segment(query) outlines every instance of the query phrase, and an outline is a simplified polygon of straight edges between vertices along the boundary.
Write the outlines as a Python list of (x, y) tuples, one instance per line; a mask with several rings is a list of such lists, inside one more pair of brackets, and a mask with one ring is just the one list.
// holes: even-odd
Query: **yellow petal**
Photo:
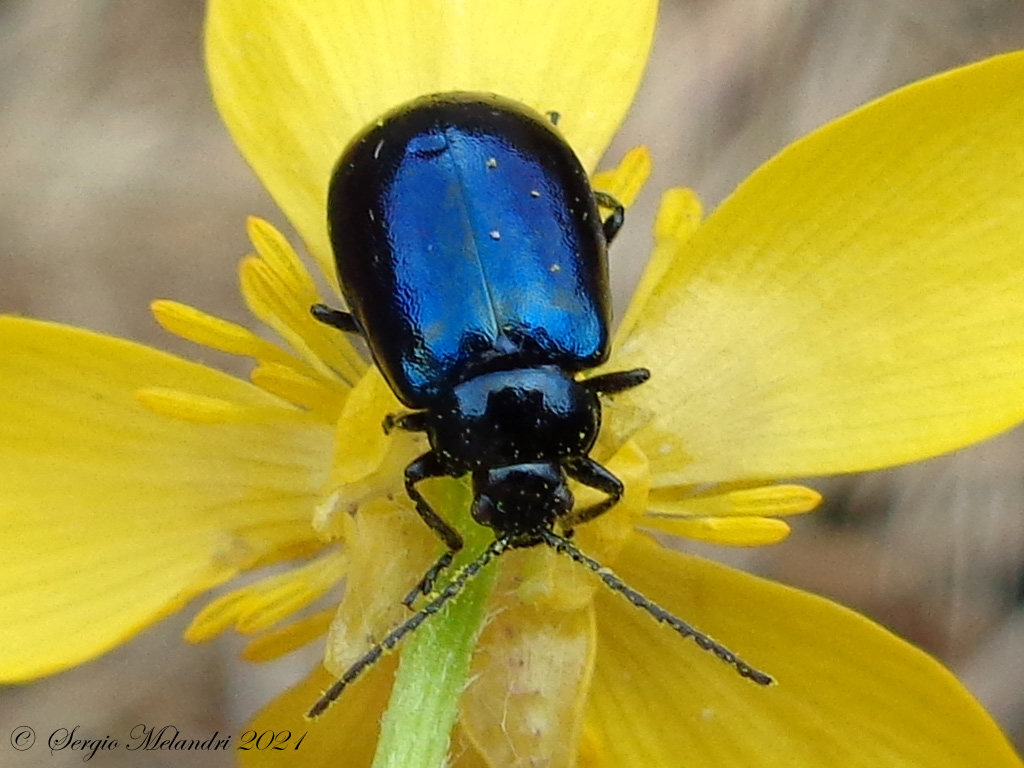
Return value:
[(158, 323), (167, 331), (198, 344), (231, 354), (251, 357), (256, 360), (269, 361), (293, 367), (304, 372), (310, 369), (297, 359), (274, 344), (258, 336), (250, 330), (231, 322), (208, 314), (191, 306), (168, 300), (156, 300), (151, 303), (151, 310)]
[(780, 485), (758, 487), (714, 488), (705, 491), (670, 487), (655, 490), (651, 494), (647, 512), (637, 524), (676, 536), (728, 546), (760, 546), (779, 542), (788, 536), (790, 528), (786, 522), (774, 518), (809, 512), (821, 502), (821, 495), (812, 489), (797, 485)]
[(239, 270), (242, 295), (251, 312), (267, 325), (279, 333), (307, 364), (326, 379), (338, 379), (352, 385), (363, 375), (367, 364), (356, 351), (346, 335), (315, 320), (309, 308), (322, 300), (319, 293), (301, 261), (283, 235), (266, 222), (252, 217), (248, 223), (248, 233), (258, 255), (243, 259)]
[(703, 207), (699, 198), (693, 190), (686, 188), (671, 188), (662, 195), (654, 227), (655, 247), (636, 287), (632, 301), (621, 321), (614, 337), (613, 350), (618, 348), (631, 333), (641, 313), (654, 291), (662, 285), (668, 270), (673, 270), (673, 281), (686, 281), (684, 272), (688, 265), (679, 262), (678, 252), (700, 225), (703, 214)]
[(1024, 53), (996, 58), (907, 87), (829, 125), (787, 149), (756, 172), (676, 251), (673, 266), (635, 312), (635, 324), (612, 364), (617, 367), (649, 366), (652, 380), (619, 398), (646, 408), (652, 421), (635, 438), (651, 459), (656, 486), (695, 482), (786, 477), (864, 470), (932, 456), (990, 436), (1024, 418), (1024, 176)]
[(680, 761), (705, 768), (823, 768), (922, 768), (1020, 768), (1021, 764), (997, 726), (957, 680), (935, 660), (861, 616), (820, 598), (700, 559), (666, 550), (638, 535), (616, 565), (623, 579), (774, 677), (778, 684), (762, 688), (738, 676), (730, 667), (650, 619), (620, 597), (604, 589), (597, 594), (598, 654), (589, 703), (586, 753), (592, 766), (678, 766)]
[(196, 615), (186, 632), (186, 639), (195, 642), (206, 640), (233, 625), (239, 633), (250, 634), (262, 632), (306, 607), (321, 597), (341, 580), (344, 574), (345, 554), (339, 549), (332, 549), (320, 557), (234, 590), (213, 600)]
[(311, 424), (315, 420), (307, 413), (281, 403), (260, 407), (240, 404), (229, 400), (198, 395), (191, 392), (158, 387), (151, 387), (137, 390), (136, 399), (150, 411), (174, 419), (179, 419), (202, 424), (221, 424), (236, 423), (260, 424), (270, 421), (286, 421), (298, 424)]
[[(272, 748), (238, 750), (239, 764), (245, 768), (279, 768), (296, 765), (306, 768), (362, 768), (372, 764), (380, 727), (380, 718), (387, 706), (398, 656), (385, 656), (358, 679), (330, 709), (312, 723), (303, 714), (335, 680), (331, 674), (319, 667), (305, 679), (271, 702), (246, 725), (242, 733), (255, 731), (256, 737), (270, 730), (283, 740), (282, 732), (289, 734), (287, 742), (278, 742), (283, 749), (275, 752)], [(491, 768), (492, 764), (485, 762), (457, 725), (453, 738), (451, 761), (452, 768)], [(240, 746), (255, 746), (254, 740)]]
[(397, 657), (385, 657), (360, 677), (342, 697), (316, 721), (310, 722), (304, 716), (311, 706), (334, 681), (334, 677), (320, 666), (310, 676), (275, 699), (242, 729), (243, 733), (255, 732), (256, 737), (267, 731), (277, 734), (288, 733), (288, 740), (277, 743), (284, 749), (275, 751), (264, 742), (263, 749), (256, 749), (255, 741), (233, 743), (241, 766), (245, 768), (277, 768), (300, 765), (304, 768), (370, 767), (376, 746), (381, 714), (386, 708), (393, 680)]
[(647, 516), (642, 523), (643, 527), (664, 532), (677, 537), (706, 542), (726, 546), (751, 547), (775, 544), (785, 539), (790, 534), (790, 526), (784, 521), (775, 518), (759, 517), (724, 517), (692, 518)]
[(274, 660), (303, 646), (325, 635), (335, 614), (335, 609), (329, 608), (303, 617), (288, 624), (270, 631), (249, 642), (242, 651), (242, 659), (253, 662), (262, 662)]
[(425, 438), (420, 434), (396, 430), (387, 436), (382, 427), (383, 414), (399, 412), (401, 406), (377, 368), (373, 365), (352, 390), (345, 403), (335, 429), (336, 449), (330, 476), (325, 488), (326, 502), (319, 506), (314, 517), (314, 528), (325, 538), (338, 538), (344, 533), (343, 528), (351, 523), (351, 515), (366, 501), (382, 497), (407, 499), (403, 484), (403, 470), (413, 459), (427, 449)]
[(140, 405), (134, 393), (142, 387), (165, 386), (215, 400), (280, 411), (279, 401), (244, 381), (139, 345), (48, 323), (0, 317), (0, 488), (0, 582), (5, 586), (0, 593), (0, 678), (20, 681), (63, 669), (99, 655), (206, 589), (271, 554), (313, 539), (310, 521), (314, 501), (327, 472), (332, 438), (330, 429), (289, 419), (207, 425), (160, 416)]
[(652, 159), (646, 147), (636, 147), (627, 153), (616, 168), (594, 174), (592, 184), (595, 189), (608, 193), (624, 206), (628, 207), (632, 205), (650, 176), (652, 168)]
[(263, 363), (254, 369), (250, 378), (255, 385), (294, 404), (308, 409), (315, 415), (332, 424), (337, 423), (348, 395), (347, 388), (339, 381), (325, 378), (314, 373), (301, 372), (292, 366), (275, 363)]
[(337, 439), (337, 452), (331, 475), (331, 487), (340, 487), (356, 483), (379, 469), (394, 438), (385, 433), (382, 423), (385, 414), (397, 412), (401, 407), (377, 368), (373, 366), (357, 384), (346, 401), (336, 427)]
[(328, 176), (352, 135), (391, 108), (422, 94), (458, 90), (494, 92), (516, 99), (542, 111), (556, 110), (562, 114), (559, 126), (589, 169), (593, 168), (623, 118), (640, 80), (652, 37), (657, 3), (653, 0), (523, 0), (513, 3), (430, 0), (356, 0), (342, 4), (326, 0), (263, 0), (215, 0), (208, 5), (205, 54), (215, 102), (237, 145), (300, 234), (329, 280), (335, 280), (324, 216)]
[(361, 508), (350, 539), (346, 542), (349, 559), (346, 593), (332, 625), (324, 664), (339, 676), (374, 643), (408, 616), (408, 610), (401, 602), (439, 553), (438, 539), (413, 511), (382, 499), (370, 503)]
[[(568, 611), (550, 611), (506, 596), (500, 613), (491, 619), (480, 637), (469, 684), (461, 702), (460, 724), (478, 751), (496, 766), (574, 766), (580, 734), (581, 716), (592, 672), (595, 644), (592, 606)], [(495, 592), (497, 596), (508, 587), (500, 583)]]
[(733, 489), (713, 489), (707, 492), (695, 491), (691, 489), (669, 488), (657, 489), (651, 493), (647, 515), (665, 516), (712, 517), (786, 516), (810, 512), (822, 501), (822, 495), (809, 487), (791, 484), (774, 485)]
[(348, 391), (346, 384), (333, 375), (326, 376), (307, 364), (246, 328), (203, 312), (190, 306), (167, 300), (158, 300), (151, 303), (151, 309), (156, 320), (165, 330), (196, 343), (232, 354), (249, 356), (259, 363), (251, 376), (253, 383), (270, 393), (313, 411), (333, 423), (337, 418)]

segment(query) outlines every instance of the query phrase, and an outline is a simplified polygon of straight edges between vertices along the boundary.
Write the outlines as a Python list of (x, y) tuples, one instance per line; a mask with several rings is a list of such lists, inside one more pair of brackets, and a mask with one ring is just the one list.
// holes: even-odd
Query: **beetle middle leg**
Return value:
[(409, 464), (405, 471), (405, 486), (407, 493), (414, 503), (417, 512), (424, 521), (446, 545), (447, 549), (427, 571), (422, 578), (401, 602), (411, 609), (417, 597), (428, 594), (432, 591), (437, 578), (442, 571), (450, 565), (456, 553), (462, 549), (464, 542), (459, 532), (433, 510), (431, 506), (415, 486), (421, 481), (428, 478), (450, 476), (446, 466), (438, 454), (430, 450)]
[(310, 312), (314, 318), (320, 322), (340, 330), (344, 332), (362, 334), (363, 332), (355, 318), (351, 313), (334, 309), (324, 304), (317, 303), (310, 307)]
[(602, 207), (606, 208), (612, 211), (608, 218), (603, 221), (602, 227), (606, 243), (610, 244), (621, 229), (624, 223), (624, 206), (615, 198), (610, 194), (600, 191), (594, 191), (595, 201)]
[(608, 494), (608, 498), (590, 506), (575, 510), (563, 516), (560, 521), (566, 536), (570, 536), (573, 528), (577, 525), (590, 521), (609, 510), (621, 499), (624, 492), (624, 484), (608, 470), (593, 459), (585, 456), (566, 459), (562, 466), (568, 476), (586, 486), (591, 487)]

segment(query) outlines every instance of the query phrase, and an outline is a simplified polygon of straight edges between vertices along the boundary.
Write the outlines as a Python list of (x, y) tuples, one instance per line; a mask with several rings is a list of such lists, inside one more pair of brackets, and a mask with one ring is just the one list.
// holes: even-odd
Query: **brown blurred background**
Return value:
[[(283, 222), (232, 146), (209, 103), (201, 60), (202, 3), (197, 0), (0, 0), (0, 311), (58, 320), (146, 341), (220, 364), (233, 364), (169, 338), (153, 322), (146, 307), (150, 298), (171, 297), (236, 320), (248, 322), (235, 285), (235, 264), (246, 251), (243, 217), (252, 212)], [(879, 94), (927, 74), (1024, 45), (1024, 3), (1004, 0), (664, 0), (662, 25), (644, 89), (611, 158), (639, 142), (652, 147), (656, 173), (612, 255), (620, 308), (645, 258), (657, 190), (673, 184), (693, 185), (711, 207), (758, 164), (790, 140)], [(792, 539), (772, 549), (724, 555), (734, 561), (854, 606), (941, 657), (972, 688), (1020, 747), (1024, 746), (1024, 434), (1015, 433), (959, 454), (905, 469), (819, 482), (829, 499), (820, 513), (800, 522)], [(316, 660), (316, 651), (260, 668), (239, 663), (235, 637), (194, 648), (179, 639), (190, 611), (94, 663), (36, 684), (0, 689), (0, 764), (20, 766), (78, 765), (82, 754), (13, 751), (6, 742), (11, 728), (31, 723), (42, 737), (57, 727), (78, 725), (90, 736), (122, 737), (137, 723), (177, 725), (187, 737), (240, 732), (246, 717), (285, 683), (304, 674)], [(121, 750), (94, 757), (105, 766), (181, 766), (183, 755), (155, 752), (138, 756)], [(233, 754), (188, 755), (189, 766), (230, 766)]]

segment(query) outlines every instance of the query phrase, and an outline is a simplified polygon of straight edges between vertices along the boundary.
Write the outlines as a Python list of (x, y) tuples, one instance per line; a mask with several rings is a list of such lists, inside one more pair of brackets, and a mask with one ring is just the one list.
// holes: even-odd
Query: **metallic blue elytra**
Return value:
[(425, 409), (462, 380), (489, 369), (554, 364), (570, 373), (594, 367), (607, 359), (610, 308), (605, 237), (585, 170), (552, 125), (517, 103), (491, 96), (453, 94), (422, 98), (390, 114), (353, 141), (334, 173), (328, 203), (331, 237), (345, 299), (364, 331), (376, 363), (400, 400), (409, 407)]
[[(328, 193), (328, 222), (341, 288), (351, 313), (316, 305), (311, 310), (318, 319), (343, 331), (360, 333), (393, 392), (413, 412), (387, 417), (383, 427), (425, 432), (431, 448), (405, 468), (405, 487), (419, 514), (448, 548), (403, 601), (410, 608), (421, 594), (431, 600), (372, 647), (314, 704), (309, 716), (321, 714), (367, 667), (456, 595), (474, 574), (505, 550), (544, 543), (586, 567), (632, 603), (736, 667), (740, 674), (763, 684), (771, 679), (631, 588), (568, 541), (573, 527), (608, 511), (623, 496), (623, 483), (589, 456), (601, 424), (600, 396), (636, 386), (650, 377), (646, 368), (607, 373), (578, 381), (575, 376), (608, 358), (610, 311), (606, 247), (622, 224), (622, 206), (609, 196), (594, 192), (577, 157), (550, 120), (515, 102), (489, 94), (451, 93), (421, 97), (383, 116), (351, 142), (335, 168)], [(435, 595), (432, 591), (437, 577), (463, 545), (462, 535), (434, 510), (416, 486), (426, 478), (470, 475), (473, 520), (494, 530), (495, 540)], [(568, 479), (604, 492), (606, 499), (576, 510)], [(613, 212), (602, 222), (597, 205)]]

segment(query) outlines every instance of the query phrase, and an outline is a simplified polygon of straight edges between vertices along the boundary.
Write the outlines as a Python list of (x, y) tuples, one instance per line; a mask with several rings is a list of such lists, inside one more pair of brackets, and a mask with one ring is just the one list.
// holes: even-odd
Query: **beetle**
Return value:
[[(403, 601), (411, 608), (420, 595), (431, 595), (436, 579), (463, 546), (462, 535), (433, 509), (416, 486), (432, 476), (471, 477), (473, 520), (494, 530), (496, 541), (428, 604), (371, 650), (318, 703), (310, 715), (317, 715), (365, 668), (457, 593), (466, 580), (504, 550), (544, 543), (582, 563), (640, 607), (733, 664), (747, 678), (767, 677), (634, 591), (570, 544), (572, 529), (612, 508), (624, 494), (621, 481), (589, 456), (601, 424), (600, 397), (642, 384), (651, 374), (644, 368), (608, 373), (577, 381), (576, 375), (608, 360), (611, 312), (606, 249), (623, 224), (623, 206), (608, 195), (593, 190), (578, 158), (556, 129), (557, 114), (544, 117), (520, 103), (495, 95), (459, 92), (424, 96), (387, 113), (353, 139), (335, 167), (327, 195), (328, 226), (340, 284), (349, 312), (314, 305), (314, 317), (343, 331), (360, 334), (395, 396), (412, 411), (385, 419), (384, 428), (426, 432), (430, 449), (405, 468), (405, 488), (419, 515), (445, 543), (445, 551)], [(575, 510), (569, 478), (605, 493), (604, 500)], [(603, 221), (598, 208), (612, 211)]]

